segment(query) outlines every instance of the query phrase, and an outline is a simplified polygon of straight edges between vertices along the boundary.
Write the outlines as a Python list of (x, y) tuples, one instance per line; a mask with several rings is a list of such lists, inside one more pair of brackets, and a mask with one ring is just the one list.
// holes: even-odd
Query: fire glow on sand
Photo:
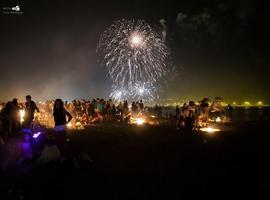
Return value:
[(204, 128), (200, 128), (201, 131), (211, 133), (219, 132), (220, 130), (221, 129), (210, 127), (206, 127)]

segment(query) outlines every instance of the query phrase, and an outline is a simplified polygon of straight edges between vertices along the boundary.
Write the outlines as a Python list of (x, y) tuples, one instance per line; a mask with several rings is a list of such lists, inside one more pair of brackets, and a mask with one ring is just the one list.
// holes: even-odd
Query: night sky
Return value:
[(144, 0), (108, 1), (100, 0), (96, 2), (92, 1), (57, 1), (28, 1), (1, 1), (1, 10), (5, 7), (19, 5), (23, 14), (19, 15), (1, 13), (0, 24), (0, 100), (8, 100), (16, 96), (23, 101), (25, 94), (31, 94), (35, 100), (45, 100), (60, 97), (67, 100), (100, 97), (108, 98), (111, 87), (111, 83), (100, 63), (96, 49), (100, 35), (106, 28), (116, 20), (124, 19), (144, 19), (151, 25), (161, 31), (166, 31), (166, 43), (171, 50), (172, 66), (176, 72), (165, 88), (160, 97), (167, 98), (185, 98), (198, 100), (204, 97), (222, 96), (225, 100), (241, 102), (248, 100), (252, 102), (261, 100), (270, 103), (270, 88), (269, 79), (270, 75), (269, 60), (269, 28), (270, 20), (268, 9), (264, 1), (250, 0), (230, 0), (226, 1), (218, 0), (207, 0), (203, 1), (187, 0), (152, 2)]

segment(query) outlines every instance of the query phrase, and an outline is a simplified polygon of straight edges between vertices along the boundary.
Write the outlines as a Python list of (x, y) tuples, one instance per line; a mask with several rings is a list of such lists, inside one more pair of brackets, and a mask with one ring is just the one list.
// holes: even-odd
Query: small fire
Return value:
[(138, 117), (134, 118), (136, 117), (131, 117), (130, 122), (132, 124), (143, 125), (145, 123), (145, 119), (141, 117)]
[(220, 131), (220, 129), (210, 127), (206, 127), (204, 128), (200, 128), (200, 130), (205, 132), (212, 133)]
[(72, 123), (70, 121), (67, 125), (68, 128), (71, 128), (72, 127)]
[(221, 122), (221, 118), (219, 117), (217, 117), (215, 121), (217, 122)]
[(19, 111), (20, 119), (21, 124), (24, 120), (25, 112), (26, 111), (22, 109), (22, 110)]
[(137, 118), (136, 120), (136, 124), (139, 125), (143, 125), (145, 122), (145, 120), (141, 118)]
[(76, 122), (75, 125), (77, 127), (82, 126), (81, 122)]

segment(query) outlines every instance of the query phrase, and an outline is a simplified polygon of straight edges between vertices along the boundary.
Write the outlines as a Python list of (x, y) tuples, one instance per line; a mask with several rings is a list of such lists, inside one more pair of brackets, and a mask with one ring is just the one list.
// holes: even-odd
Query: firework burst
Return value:
[(143, 20), (120, 20), (108, 27), (101, 36), (98, 47), (98, 52), (99, 52), (111, 78), (113, 82), (111, 97), (118, 100), (128, 99), (137, 100), (141, 99), (146, 101), (150, 101), (155, 99), (161, 81), (168, 73), (167, 65), (169, 60), (169, 51), (164, 42), (163, 36), (155, 30)]

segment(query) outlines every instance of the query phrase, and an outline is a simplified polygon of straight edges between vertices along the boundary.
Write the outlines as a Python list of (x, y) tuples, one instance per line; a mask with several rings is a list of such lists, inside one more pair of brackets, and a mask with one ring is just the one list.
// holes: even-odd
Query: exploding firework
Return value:
[(104, 33), (101, 36), (98, 47), (100, 53), (103, 61), (113, 82), (111, 97), (117, 100), (130, 99), (136, 100), (141, 99), (147, 101), (154, 100), (157, 96), (161, 81), (168, 73), (169, 50), (168, 49), (161, 34), (155, 30), (143, 20), (121, 20), (116, 22), (106, 29)]
[(142, 82), (143, 83), (137, 82), (132, 87), (128, 87), (122, 86), (118, 84), (112, 86), (112, 91), (110, 95), (110, 97), (114, 99), (119, 101), (122, 100), (143, 100), (152, 101), (158, 96), (157, 93), (157, 86), (154, 85), (150, 83), (146, 83)]

